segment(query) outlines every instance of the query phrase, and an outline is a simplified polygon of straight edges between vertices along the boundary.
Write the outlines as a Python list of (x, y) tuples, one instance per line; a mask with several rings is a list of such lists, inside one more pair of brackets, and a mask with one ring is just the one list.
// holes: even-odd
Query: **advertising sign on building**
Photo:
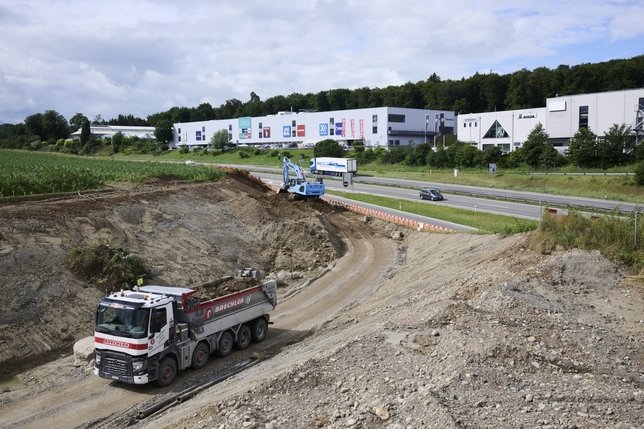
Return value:
[(284, 124), (283, 129), (282, 137), (287, 138), (287, 137), (291, 137), (291, 126), (289, 125), (285, 125)]
[(339, 122), (335, 124), (335, 135), (338, 136), (343, 136), (344, 134), (344, 130), (343, 123), (341, 122)]
[(252, 130), (251, 131), (252, 122), (251, 117), (241, 117), (238, 119), (239, 131), (239, 138), (242, 139), (250, 139), (252, 135), (251, 136)]
[(326, 123), (320, 123), (319, 126), (319, 136), (328, 136), (329, 134), (329, 125)]
[(305, 125), (303, 124), (298, 124), (296, 127), (297, 138), (298, 137), (305, 137)]
[(270, 138), (271, 134), (270, 131), (270, 127), (264, 127), (262, 131), (263, 131), (263, 138)]

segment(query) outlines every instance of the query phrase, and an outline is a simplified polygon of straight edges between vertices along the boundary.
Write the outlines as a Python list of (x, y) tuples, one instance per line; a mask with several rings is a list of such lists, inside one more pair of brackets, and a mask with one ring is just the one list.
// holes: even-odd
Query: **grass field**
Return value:
[(138, 182), (152, 177), (200, 181), (217, 180), (225, 175), (221, 170), (205, 166), (186, 165), (181, 163), (164, 163), (144, 161), (132, 161), (94, 158), (35, 152), (0, 150), (0, 197), (8, 197), (65, 192), (81, 190), (98, 189), (110, 182)]

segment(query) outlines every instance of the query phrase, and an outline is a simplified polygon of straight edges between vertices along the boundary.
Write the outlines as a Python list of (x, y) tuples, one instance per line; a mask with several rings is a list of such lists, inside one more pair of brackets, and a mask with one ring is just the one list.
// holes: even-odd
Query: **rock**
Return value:
[(382, 406), (375, 406), (373, 410), (374, 414), (378, 416), (381, 420), (385, 421), (389, 419), (390, 416), (388, 411), (387, 411), (386, 407)]
[(88, 362), (93, 359), (94, 355), (94, 337), (90, 336), (82, 339), (76, 342), (73, 347), (73, 350), (75, 361), (80, 362)]

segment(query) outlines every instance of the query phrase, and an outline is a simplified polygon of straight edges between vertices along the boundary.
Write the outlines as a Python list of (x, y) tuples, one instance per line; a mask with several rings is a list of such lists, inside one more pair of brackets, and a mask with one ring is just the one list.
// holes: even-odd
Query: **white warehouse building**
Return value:
[(505, 153), (520, 147), (537, 124), (541, 123), (554, 146), (561, 152), (566, 152), (570, 138), (574, 136), (580, 128), (587, 127), (596, 135), (603, 136), (614, 124), (630, 126), (639, 144), (644, 138), (644, 89), (639, 89), (553, 97), (546, 100), (546, 107), (495, 112), (489, 112), (470, 114), (459, 114), (457, 120), (457, 139), (471, 144), (482, 150), (491, 145), (500, 146)]
[(171, 144), (173, 148), (185, 146), (191, 149), (197, 147), (207, 147), (215, 133), (221, 130), (227, 130), (230, 142), (236, 145), (261, 146), (267, 145), (300, 146), (312, 146), (320, 140), (332, 139), (344, 146), (349, 147), (358, 142), (364, 144), (365, 148), (386, 148), (432, 142), (435, 136), (442, 134), (454, 134), (455, 115), (453, 111), (384, 107), (344, 110), (324, 112), (281, 112), (277, 114), (259, 117), (243, 117), (231, 119), (178, 123), (174, 123), (174, 138)]

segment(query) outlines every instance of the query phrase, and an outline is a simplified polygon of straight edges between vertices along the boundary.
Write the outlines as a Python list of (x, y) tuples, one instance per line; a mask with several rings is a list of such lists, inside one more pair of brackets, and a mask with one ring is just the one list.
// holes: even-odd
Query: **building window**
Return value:
[(373, 126), (372, 128), (372, 132), (373, 134), (377, 134), (378, 132), (378, 128), (377, 126)]
[(493, 124), (483, 137), (484, 138), (504, 138), (509, 137), (508, 133), (504, 130), (504, 128), (500, 125), (498, 121), (495, 121)]
[(335, 131), (333, 127), (330, 127), (330, 135), (332, 136), (334, 135), (334, 131)]
[(334, 125), (335, 123), (334, 119), (332, 116), (329, 120), (329, 124)]
[(259, 124), (258, 128), (261, 130), (263, 127), (262, 126), (262, 122), (259, 122)]
[(401, 123), (405, 123), (405, 115), (397, 114), (389, 114), (388, 117), (388, 121), (391, 122)]
[(205, 126), (202, 126), (202, 132), (205, 133)]
[(372, 116), (372, 123), (377, 123), (378, 121), (378, 116), (379, 115), (375, 114), (373, 115)]
[(639, 103), (638, 109), (640, 110), (644, 110), (644, 98), (639, 98), (639, 102), (638, 105)]
[(232, 124), (229, 124), (228, 129), (230, 131), (232, 131)]
[(295, 127), (296, 127), (296, 122), (294, 119), (292, 122), (292, 126)]
[(579, 109), (579, 128), (588, 128), (588, 106), (580, 106)]

